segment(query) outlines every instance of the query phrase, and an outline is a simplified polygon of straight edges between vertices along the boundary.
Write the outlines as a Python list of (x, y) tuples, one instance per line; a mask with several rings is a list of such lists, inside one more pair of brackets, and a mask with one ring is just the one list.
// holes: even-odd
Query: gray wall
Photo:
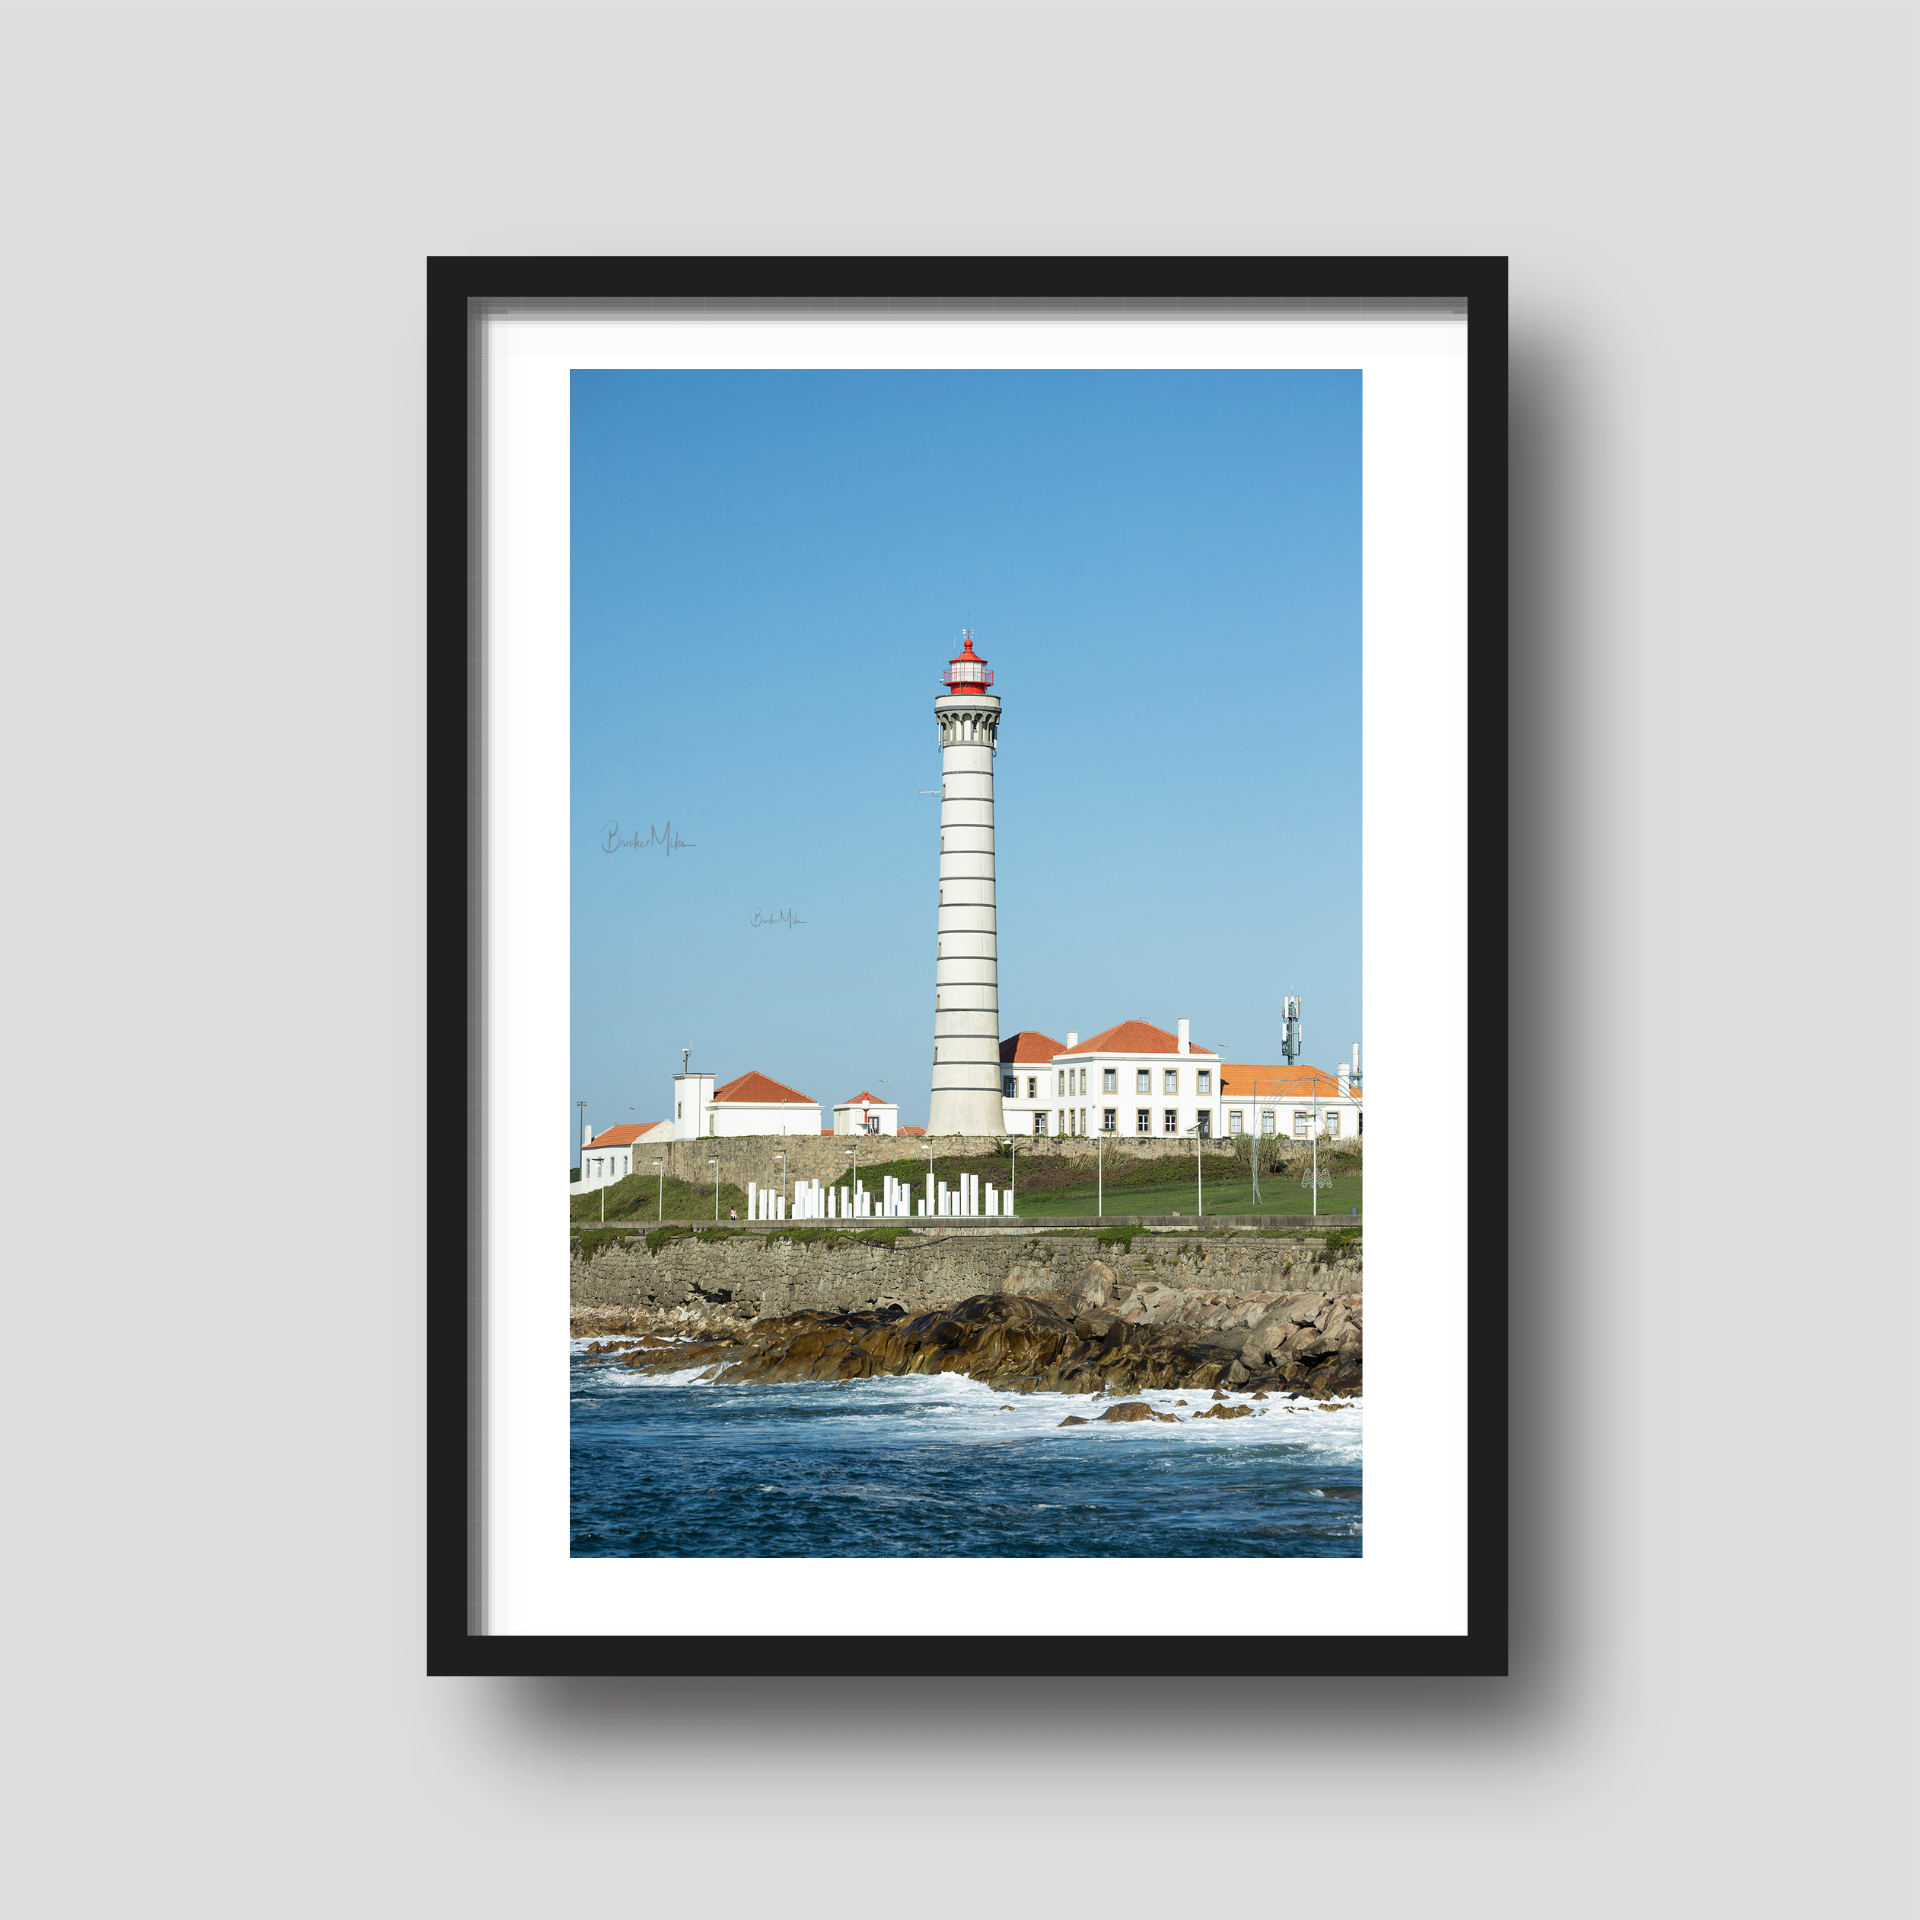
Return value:
[[(35, 1914), (520, 1914), (613, 1897), (751, 1911), (823, 1897), (851, 1911), (1319, 1899), (1359, 1915), (1879, 1912), (1903, 1810), (1906, 1453), (1911, 1251), (1874, 1203), (1903, 1184), (1910, 1125), (1877, 1052), (1911, 955), (1913, 9), (1734, 10), (1693, 4), (979, 9), (560, 7), (135, 8), (25, 9), (8, 41), (7, 804), (7, 1243), (13, 1896)], [(1514, 257), (1514, 1679), (1487, 1683), (1029, 1680), (429, 1682), (422, 1676), (422, 874), (423, 742), (423, 256), (512, 252), (1511, 252)], [(1809, 1286), (1797, 1148), (1750, 1125), (1786, 1072), (1847, 1078), (1868, 1111), (1845, 1154), (1854, 1220)], [(143, 1144), (96, 1184), (68, 1177), (74, 1132), (136, 1116)], [(233, 1179), (231, 1143), (294, 1118), (298, 1178)], [(1847, 1327), (1840, 1378), (1782, 1376), (1783, 1328)], [(1219, 786), (1195, 796), (1196, 830), (1241, 831)]]
[[(847, 1149), (854, 1148), (861, 1168), (913, 1159), (925, 1166), (927, 1141), (913, 1136), (756, 1136), (661, 1143), (656, 1147), (643, 1140), (635, 1149), (639, 1172), (651, 1177), (653, 1159), (663, 1158), (665, 1176), (707, 1185), (714, 1177), (713, 1159), (722, 1181), (742, 1185), (749, 1179), (778, 1186), (781, 1175), (775, 1152), (785, 1152), (789, 1193), (794, 1178), (843, 1181), (848, 1167)], [(1095, 1140), (1070, 1138), (1032, 1145), (1021, 1139), (1009, 1163), (1017, 1192), (1020, 1169), (1034, 1164), (1034, 1154), (1084, 1161), (1091, 1182), (1096, 1154)], [(1152, 1140), (1108, 1142), (1104, 1151), (1110, 1166), (1120, 1154), (1132, 1159), (1166, 1160), (1191, 1170), (1195, 1163), (1194, 1142)], [(994, 1155), (999, 1138), (949, 1135), (932, 1140), (935, 1178), (951, 1181), (948, 1169), (956, 1158)], [(1231, 1147), (1225, 1141), (1205, 1144), (1207, 1166), (1228, 1157)], [(1292, 1164), (1305, 1159), (1304, 1152), (1290, 1143), (1272, 1158)]]
[(642, 1234), (623, 1239), (590, 1234), (573, 1249), (571, 1298), (574, 1311), (601, 1308), (646, 1311), (698, 1302), (723, 1303), (735, 1313), (773, 1315), (806, 1308), (842, 1311), (893, 1304), (915, 1313), (984, 1293), (1082, 1293), (1097, 1266), (1101, 1284), (1146, 1282), (1243, 1294), (1306, 1290), (1358, 1294), (1363, 1291), (1362, 1262), (1353, 1256), (1329, 1260), (1321, 1239), (1142, 1234), (1126, 1248), (1100, 1246), (1097, 1237), (938, 1230), (903, 1238), (889, 1248), (856, 1242), (828, 1245), (754, 1233), (676, 1239), (650, 1251)]

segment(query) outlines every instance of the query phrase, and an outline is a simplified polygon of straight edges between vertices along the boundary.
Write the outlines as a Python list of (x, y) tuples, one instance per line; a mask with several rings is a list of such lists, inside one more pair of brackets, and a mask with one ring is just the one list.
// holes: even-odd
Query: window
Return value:
[(1261, 1133), (1269, 1137), (1275, 1133), (1275, 1115), (1273, 1109), (1262, 1109), (1261, 1114)]
[(1166, 1135), (1178, 1135), (1178, 1110), (1170, 1108), (1164, 1110), (1163, 1123), (1163, 1130)]
[(1151, 1092), (1151, 1074), (1149, 1069), (1138, 1069), (1136, 1075), (1136, 1093), (1146, 1094)]
[(1301, 1138), (1307, 1137), (1308, 1131), (1308, 1115), (1306, 1111), (1295, 1109), (1292, 1116), (1294, 1137)]
[(1031, 1100), (1037, 1097), (1037, 1076), (1028, 1076), (1026, 1087), (1026, 1097)]
[(684, 1118), (684, 1101), (676, 1101), (676, 1120)]
[(1084, 1067), (1079, 1070), (1078, 1092), (1083, 1095), (1087, 1093), (1087, 1071)]
[(1178, 1069), (1166, 1069), (1164, 1075), (1164, 1092), (1169, 1095), (1178, 1095)]
[(1033, 1117), (1033, 1131), (1035, 1135), (1044, 1137), (1048, 1130), (1046, 1113), (1042, 1110), (1035, 1110)]
[(1109, 1134), (1117, 1133), (1117, 1109), (1107, 1108), (1103, 1110), (1103, 1118), (1102, 1131)]
[(1018, 1088), (1018, 1076), (1003, 1076), (1003, 1097), (1012, 1098), (1017, 1096)]
[(1136, 1109), (1136, 1132), (1141, 1135), (1151, 1134), (1151, 1114), (1149, 1109)]
[(1087, 1131), (1087, 1113), (1085, 1109), (1078, 1109), (1078, 1131), (1083, 1137)]
[(1058, 1135), (1065, 1138), (1069, 1130), (1067, 1110), (1059, 1110), (1058, 1121)]
[(1203, 1097), (1211, 1094), (1211, 1070), (1198, 1070), (1196, 1092)]
[(1102, 1093), (1113, 1094), (1117, 1093), (1117, 1068), (1105, 1068), (1102, 1074)]
[(1329, 1136), (1338, 1137), (1341, 1130), (1339, 1112), (1332, 1112), (1327, 1117), (1325, 1131)]
[(1197, 1127), (1198, 1135), (1202, 1138), (1211, 1138), (1211, 1109), (1201, 1109), (1197, 1114)]
[(1228, 1116), (1228, 1127), (1229, 1135), (1239, 1135), (1244, 1131), (1243, 1122), (1243, 1114), (1241, 1110), (1230, 1110)]
[(1066, 1073), (1057, 1071), (1056, 1078), (1056, 1095), (1063, 1095), (1066, 1091)]

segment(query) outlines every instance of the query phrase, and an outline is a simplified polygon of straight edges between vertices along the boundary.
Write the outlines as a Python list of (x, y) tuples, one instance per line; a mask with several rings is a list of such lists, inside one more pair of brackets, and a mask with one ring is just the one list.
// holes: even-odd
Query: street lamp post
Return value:
[(843, 1150), (845, 1156), (849, 1161), (849, 1186), (846, 1197), (846, 1207), (850, 1210), (844, 1217), (852, 1217), (851, 1213), (854, 1203), (854, 1189), (857, 1183), (855, 1179), (857, 1168), (857, 1154), (854, 1148), (850, 1147)]
[(1103, 1218), (1104, 1208), (1103, 1164), (1104, 1130), (1096, 1135), (1097, 1179), (1097, 1218)]
[(587, 1104), (583, 1099), (575, 1103), (580, 1116), (579, 1143), (576, 1150), (582, 1176), (584, 1179), (584, 1159), (585, 1129), (584, 1116)]
[(785, 1163), (786, 1155), (784, 1150), (775, 1150), (774, 1157), (779, 1164), (782, 1202), (781, 1212), (784, 1217), (786, 1200), (785, 1177), (786, 1172)]
[(663, 1159), (656, 1158), (653, 1162), (657, 1172), (658, 1178), (657, 1207), (657, 1220), (663, 1223)]
[(714, 1212), (714, 1220), (717, 1228), (719, 1222), (718, 1209), (719, 1188), (718, 1159), (711, 1156), (708, 1161), (709, 1166), (714, 1169), (715, 1189)]

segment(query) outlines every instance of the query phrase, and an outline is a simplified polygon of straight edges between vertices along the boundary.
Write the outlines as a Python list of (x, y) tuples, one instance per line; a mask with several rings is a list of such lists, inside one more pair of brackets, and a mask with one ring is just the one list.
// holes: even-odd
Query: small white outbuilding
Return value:
[(899, 1110), (897, 1104), (884, 1101), (864, 1090), (834, 1107), (834, 1134), (839, 1135), (858, 1134), (897, 1135), (899, 1131)]

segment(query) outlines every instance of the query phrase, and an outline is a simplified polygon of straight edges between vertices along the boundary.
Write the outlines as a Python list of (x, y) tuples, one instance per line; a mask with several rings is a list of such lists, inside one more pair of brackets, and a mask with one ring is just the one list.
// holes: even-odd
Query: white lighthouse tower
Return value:
[(988, 691), (994, 676), (974, 651), (971, 631), (965, 632), (963, 649), (942, 672), (945, 691), (934, 703), (942, 748), (940, 879), (937, 933), (935, 1036), (929, 1133), (989, 1136), (1003, 1131), (998, 1023), (993, 761), (1001, 701)]

